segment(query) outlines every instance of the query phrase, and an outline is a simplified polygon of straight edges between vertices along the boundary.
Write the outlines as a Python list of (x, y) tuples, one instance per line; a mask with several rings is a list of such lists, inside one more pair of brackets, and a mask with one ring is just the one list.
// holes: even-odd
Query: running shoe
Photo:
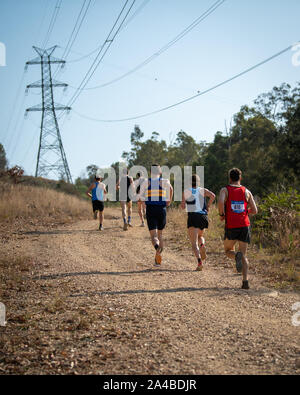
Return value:
[(128, 230), (128, 226), (127, 223), (124, 223), (123, 230), (126, 231)]
[(99, 231), (103, 231), (103, 229), (104, 229), (102, 225), (99, 225)]
[(242, 271), (243, 266), (242, 259), (242, 254), (241, 252), (237, 252), (235, 255), (236, 269), (238, 273), (241, 273)]
[(140, 227), (145, 227), (145, 223), (143, 221), (142, 224), (141, 223)]
[(155, 266), (160, 266), (162, 262), (161, 250), (159, 247), (156, 251), (155, 260)]
[(130, 223), (128, 223), (128, 226), (131, 228), (134, 226)]
[(199, 258), (198, 260), (198, 264), (196, 268), (196, 272), (201, 272), (203, 268), (203, 263)]
[(245, 289), (250, 289), (248, 281), (243, 281), (242, 283), (242, 287), (240, 288)]
[(94, 213), (94, 218), (96, 221), (97, 217), (97, 210), (95, 210)]
[(203, 263), (201, 262), (199, 262), (197, 266), (196, 271), (202, 271), (203, 269)]

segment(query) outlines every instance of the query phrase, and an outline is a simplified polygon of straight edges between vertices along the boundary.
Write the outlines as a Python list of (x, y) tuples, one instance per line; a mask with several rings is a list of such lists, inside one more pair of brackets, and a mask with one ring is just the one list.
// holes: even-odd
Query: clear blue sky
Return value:
[[(204, 90), (236, 74), (300, 40), (299, 18), (300, 0), (228, 0), (180, 41), (139, 71), (112, 85), (100, 89), (84, 91), (74, 105), (74, 110), (91, 117), (105, 119), (116, 119), (134, 116), (164, 107)], [(105, 167), (120, 159), (122, 152), (130, 150), (130, 136), (135, 124), (139, 125), (147, 139), (154, 130), (169, 143), (181, 129), (192, 135), (198, 141), (205, 140), (210, 143), (218, 130), (224, 131), (225, 119), (229, 126), (232, 116), (245, 104), (251, 104), (260, 93), (266, 92), (286, 81), (293, 86), (300, 78), (300, 68), (292, 65), (293, 51), (289, 52), (248, 74), (208, 94), (170, 110), (134, 121), (111, 123), (97, 123), (81, 118), (74, 111), (60, 127), (64, 147), (73, 179), (79, 176), (90, 163)], [(0, 142), (4, 145), (10, 165), (18, 164), (25, 168), (26, 174), (34, 174), (37, 154), (41, 113), (30, 113), (25, 121), (23, 116), (25, 109), (40, 102), (40, 96), (37, 90), (30, 90), (28, 97), (24, 95), (25, 85), (40, 79), (40, 66), (30, 66), (22, 81), (25, 62), (35, 57), (32, 45), (41, 46), (45, 38), (53, 11), (57, 0), (0, 0), (0, 42), (5, 43), (7, 54), (7, 67), (0, 67)], [(111, 80), (139, 64), (172, 39), (213, 4), (216, 0), (150, 0), (139, 14), (120, 32), (88, 86), (94, 86)], [(75, 59), (92, 51), (103, 42), (111, 28), (125, 0), (92, 0), (90, 8), (67, 61)], [(83, 0), (62, 0), (61, 7), (47, 46), (59, 45), (53, 56), (61, 57), (70, 36)], [(93, 60), (95, 54), (85, 60), (67, 64), (65, 70), (57, 75), (57, 79), (77, 87)], [(70, 87), (65, 95), (60, 88), (55, 88), (55, 101), (65, 104), (74, 92)], [(136, 0), (133, 13), (144, 1)]]

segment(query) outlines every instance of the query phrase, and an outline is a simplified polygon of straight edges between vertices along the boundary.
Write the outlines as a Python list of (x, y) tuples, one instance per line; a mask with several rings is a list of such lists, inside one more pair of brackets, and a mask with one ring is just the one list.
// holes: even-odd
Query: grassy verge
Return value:
[(41, 223), (54, 222), (62, 223), (86, 217), (91, 214), (91, 207), (90, 202), (82, 200), (76, 196), (41, 187), (28, 186), (20, 184), (15, 185), (1, 182), (0, 185), (0, 221), (5, 223), (11, 223), (17, 220), (37, 220)]

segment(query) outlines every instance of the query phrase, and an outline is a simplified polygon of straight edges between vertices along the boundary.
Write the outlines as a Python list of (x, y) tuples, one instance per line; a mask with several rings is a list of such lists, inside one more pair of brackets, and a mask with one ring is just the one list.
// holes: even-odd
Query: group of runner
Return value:
[[(119, 200), (122, 208), (123, 230), (127, 231), (132, 225), (131, 221), (132, 213), (132, 196), (138, 204), (138, 211), (141, 221), (141, 226), (144, 227), (146, 218), (152, 244), (155, 250), (155, 266), (161, 266), (164, 245), (163, 238), (163, 231), (166, 225), (167, 207), (171, 204), (173, 196), (173, 188), (169, 180), (162, 177), (161, 167), (155, 163), (151, 168), (151, 178), (145, 178), (138, 172), (136, 181), (130, 176), (125, 168), (116, 186), (119, 193)], [(229, 184), (221, 189), (218, 202), (219, 219), (225, 223), (224, 247), (226, 256), (234, 261), (237, 272), (242, 274), (242, 289), (249, 289), (247, 247), (250, 242), (251, 232), (249, 216), (257, 214), (257, 208), (252, 194), (248, 189), (241, 185), (242, 173), (238, 168), (233, 168), (228, 172)], [(200, 186), (200, 177), (195, 174), (191, 178), (189, 187), (182, 192), (181, 208), (187, 210), (187, 226), (193, 252), (197, 261), (196, 271), (201, 271), (206, 257), (205, 239), (204, 234), (209, 225), (208, 216), (210, 208), (216, 197), (214, 193)], [(96, 175), (95, 180), (88, 189), (87, 195), (92, 198), (94, 216), (95, 220), (99, 211), (99, 231), (103, 230), (103, 217), (105, 195), (107, 194), (106, 187), (101, 178)], [(234, 251), (237, 243), (238, 249)]]

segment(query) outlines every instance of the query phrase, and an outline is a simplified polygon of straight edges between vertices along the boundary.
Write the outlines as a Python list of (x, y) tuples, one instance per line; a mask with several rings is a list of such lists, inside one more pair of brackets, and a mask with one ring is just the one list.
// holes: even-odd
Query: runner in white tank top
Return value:
[[(198, 175), (193, 175), (191, 182), (192, 188), (186, 189), (183, 193), (181, 207), (187, 210), (188, 214), (188, 220), (187, 224), (189, 237), (192, 244), (192, 248), (198, 263), (196, 270), (201, 271), (203, 267), (203, 262), (206, 258), (206, 254), (204, 234), (206, 228), (208, 228), (208, 219), (207, 217), (209, 209), (215, 198), (215, 194), (207, 189), (199, 187), (200, 183), (200, 179)], [(208, 204), (206, 204), (206, 198), (209, 198)]]

